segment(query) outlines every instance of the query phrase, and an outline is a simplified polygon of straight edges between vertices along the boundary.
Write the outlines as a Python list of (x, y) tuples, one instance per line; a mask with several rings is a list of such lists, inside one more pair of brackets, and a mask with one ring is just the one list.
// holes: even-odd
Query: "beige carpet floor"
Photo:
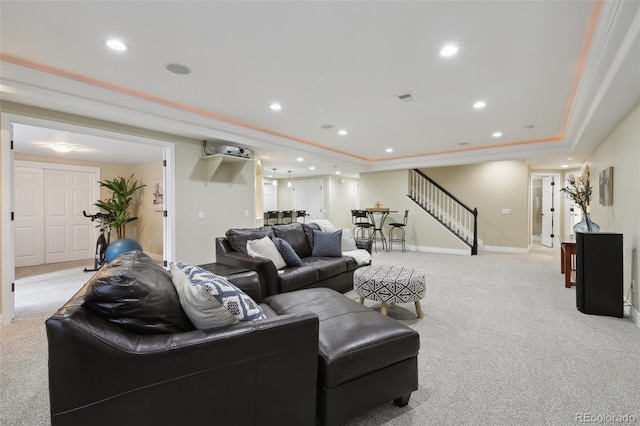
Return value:
[[(389, 403), (352, 420), (348, 425), (510, 425), (575, 424), (579, 417), (609, 420), (619, 420), (631, 416), (640, 423), (640, 329), (629, 319), (581, 314), (575, 307), (575, 289), (564, 289), (564, 277), (559, 273), (559, 251), (543, 249), (526, 254), (482, 253), (472, 257), (412, 252), (374, 253), (374, 262), (400, 265), (421, 269), (427, 276), (427, 295), (423, 301), (424, 319), (417, 320), (413, 304), (390, 306), (388, 315), (419, 331), (421, 338), (419, 361), (419, 388), (413, 395), (407, 407), (399, 408)], [(16, 320), (0, 330), (0, 425), (49, 425), (47, 378), (47, 352), (44, 320), (68, 299), (90, 277), (79, 267), (68, 270), (18, 279), (16, 283)], [(379, 303), (367, 301), (366, 305), (379, 310)], [(349, 292), (347, 296), (357, 300), (355, 293)]]

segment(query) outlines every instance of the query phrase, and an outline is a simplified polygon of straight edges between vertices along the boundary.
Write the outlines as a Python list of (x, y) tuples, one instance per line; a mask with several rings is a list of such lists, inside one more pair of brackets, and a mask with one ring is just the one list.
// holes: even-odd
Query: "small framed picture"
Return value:
[(599, 177), (599, 205), (609, 206), (613, 204), (613, 167), (609, 167), (600, 172)]
[(154, 182), (153, 189), (153, 205), (154, 211), (163, 211), (164, 202), (163, 197), (163, 183), (161, 179), (159, 179)]

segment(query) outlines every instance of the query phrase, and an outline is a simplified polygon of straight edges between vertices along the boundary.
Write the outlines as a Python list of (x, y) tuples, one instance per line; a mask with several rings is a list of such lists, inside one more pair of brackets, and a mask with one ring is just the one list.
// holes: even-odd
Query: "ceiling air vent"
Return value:
[(418, 99), (415, 95), (410, 92), (409, 92), (397, 95), (396, 96), (398, 100), (405, 102), (410, 102), (417, 101)]

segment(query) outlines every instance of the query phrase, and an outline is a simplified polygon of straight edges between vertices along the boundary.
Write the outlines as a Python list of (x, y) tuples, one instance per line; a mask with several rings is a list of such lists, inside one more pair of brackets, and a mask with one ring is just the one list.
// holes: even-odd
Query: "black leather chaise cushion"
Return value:
[(317, 315), (320, 321), (319, 334), (319, 382), (328, 388), (333, 388), (349, 381), (396, 364), (417, 356), (420, 346), (418, 333), (405, 325), (356, 302), (333, 290), (325, 288), (315, 288), (280, 294), (268, 297), (265, 301), (278, 315), (311, 312)]
[(87, 284), (85, 299), (85, 305), (107, 320), (127, 330), (137, 334), (158, 334), (173, 333), (194, 330), (193, 326), (181, 307), (178, 295), (172, 282), (171, 274), (153, 261), (149, 256), (140, 251), (129, 251), (102, 267)]

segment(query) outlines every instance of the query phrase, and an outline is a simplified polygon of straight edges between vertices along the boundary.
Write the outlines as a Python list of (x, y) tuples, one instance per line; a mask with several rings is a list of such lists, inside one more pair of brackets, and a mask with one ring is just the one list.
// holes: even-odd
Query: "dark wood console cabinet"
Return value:
[(576, 235), (576, 300), (578, 310), (584, 313), (619, 317), (623, 317), (623, 235), (615, 233), (578, 233)]

